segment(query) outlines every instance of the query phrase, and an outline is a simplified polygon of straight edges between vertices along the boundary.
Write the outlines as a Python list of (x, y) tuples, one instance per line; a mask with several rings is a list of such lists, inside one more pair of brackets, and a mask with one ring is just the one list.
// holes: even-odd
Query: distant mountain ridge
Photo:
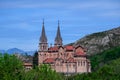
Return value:
[(3, 50), (0, 50), (0, 53), (5, 53), (7, 51)]
[(91, 55), (102, 52), (102, 51), (118, 46), (120, 46), (120, 27), (119, 27), (109, 30), (101, 32), (91, 34), (84, 37), (78, 40), (73, 43), (68, 44), (70, 45), (74, 45), (75, 46), (80, 45), (87, 49), (87, 54)]
[(7, 50), (0, 50), (0, 53), (3, 53), (14, 54), (16, 53), (23, 54), (27, 53), (28, 55), (32, 55), (36, 52), (34, 51), (26, 51), (16, 48), (11, 48)]
[(10, 48), (12, 49), (8, 49), (6, 52), (10, 54), (17, 53), (26, 53), (22, 50), (17, 48)]

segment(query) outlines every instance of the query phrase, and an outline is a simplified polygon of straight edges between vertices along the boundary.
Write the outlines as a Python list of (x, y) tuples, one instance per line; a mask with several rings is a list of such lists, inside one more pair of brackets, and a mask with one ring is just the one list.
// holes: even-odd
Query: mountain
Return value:
[(0, 50), (0, 53), (5, 53), (7, 51), (3, 50)]
[(33, 55), (35, 52), (36, 51), (26, 51), (16, 48), (10, 48), (12, 49), (4, 50), (0, 50), (0, 53), (2, 53), (15, 54), (21, 61), (25, 62), (29, 62), (32, 63)]
[(4, 50), (0, 50), (0, 53), (4, 53), (13, 54), (17, 53), (25, 55), (32, 55), (36, 52), (34, 51), (26, 51), (16, 48), (10, 48), (12, 49)]
[(102, 52), (102, 51), (115, 47), (120, 45), (120, 27), (119, 27), (109, 30), (101, 32), (91, 34), (84, 37), (80, 39), (75, 42), (70, 44), (70, 45), (74, 45), (75, 46), (80, 45), (84, 47), (85, 49), (86, 47), (87, 52), (85, 52), (89, 55), (91, 55)]
[(26, 53), (22, 50), (17, 48), (10, 48), (12, 49), (8, 49), (6, 52), (10, 54), (19, 53), (24, 54), (22, 53)]

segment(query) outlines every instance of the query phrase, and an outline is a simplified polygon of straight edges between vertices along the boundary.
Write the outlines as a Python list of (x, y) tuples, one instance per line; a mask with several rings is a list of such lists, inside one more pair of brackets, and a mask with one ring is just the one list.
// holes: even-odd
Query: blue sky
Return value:
[(120, 26), (120, 0), (0, 0), (0, 49), (7, 49), (16, 47), (27, 51), (28, 50), (37, 50), (38, 48), (39, 39), (41, 34), (42, 23), (43, 17), (45, 22), (45, 27), (49, 45), (50, 43), (54, 44), (54, 40), (56, 33), (58, 24), (58, 20), (60, 20), (60, 24), (61, 34), (63, 38), (63, 43), (65, 44), (73, 42), (89, 34), (102, 31), (111, 29)]

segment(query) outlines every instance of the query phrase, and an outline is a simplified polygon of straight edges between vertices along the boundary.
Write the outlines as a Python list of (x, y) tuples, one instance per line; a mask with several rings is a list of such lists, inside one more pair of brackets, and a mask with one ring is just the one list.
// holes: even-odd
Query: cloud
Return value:
[[(110, 1), (112, 0), (108, 1), (107, 0), (103, 1), (92, 1), (94, 0), (88, 1), (77, 1), (79, 0), (71, 1), (53, 1), (55, 0), (49, 1), (32, 1), (30, 0), (29, 3), (27, 0), (23, 1), (17, 1), (11, 2), (13, 1), (9, 2), (1, 2), (0, 4), (0, 8), (17, 8), (32, 9), (37, 9), (38, 7), (39, 11), (32, 10), (30, 10), (34, 12), (29, 12), (28, 14), (30, 18), (30, 16), (35, 17), (47, 17), (48, 19), (52, 17), (50, 16), (54, 17), (52, 16), (57, 17), (64, 17), (72, 15), (71, 16), (78, 14), (76, 15), (81, 15), (77, 13), (85, 14), (84, 13), (87, 15), (86, 13), (90, 12), (89, 13), (89, 15), (93, 15), (93, 12), (96, 16), (97, 14), (99, 15), (101, 13), (102, 16), (103, 15), (107, 14), (105, 12), (106, 11), (112, 11), (118, 9), (120, 10), (120, 1)], [(55, 16), (56, 14), (58, 15), (58, 16), (57, 16)], [(49, 13), (49, 14), (46, 13), (50, 12)], [(103, 12), (102, 14), (101, 12)], [(109, 13), (108, 15), (110, 15)], [(30, 14), (31, 13), (33, 14)], [(62, 15), (60, 16), (59, 15)]]
[(120, 16), (120, 11), (109, 11), (107, 12), (106, 12), (98, 14), (98, 16), (105, 17), (115, 17), (119, 18)]
[(96, 1), (92, 2), (93, 1), (89, 2), (86, 2), (76, 3), (72, 5), (69, 6), (70, 9), (89, 9), (93, 8), (94, 10), (94, 8), (101, 9), (112, 9), (120, 7), (120, 3), (116, 2), (100, 1)]
[(49, 8), (53, 7), (51, 8), (56, 7), (60, 7), (64, 5), (66, 4), (61, 3), (63, 4), (61, 4), (57, 2), (58, 3), (50, 2), (31, 2), (19, 1), (11, 2), (13, 1), (9, 2), (1, 2), (0, 4), (0, 8)]
[(7, 2), (1, 2), (0, 4), (0, 8), (57, 8), (72, 9), (83, 9), (98, 8), (108, 8), (106, 9), (112, 8), (116, 8), (120, 7), (120, 4), (118, 0), (118, 2), (112, 1), (80, 1), (76, 0), (78, 1), (67, 1), (69, 2), (65, 1), (28, 1), (30, 2), (26, 1), (15, 1), (11, 2), (13, 1)]

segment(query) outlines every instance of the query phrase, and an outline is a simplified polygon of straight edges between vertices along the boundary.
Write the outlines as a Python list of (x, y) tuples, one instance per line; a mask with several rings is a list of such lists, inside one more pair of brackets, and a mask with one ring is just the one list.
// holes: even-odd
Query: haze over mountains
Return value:
[(34, 51), (26, 51), (16, 48), (10, 48), (12, 49), (4, 50), (0, 50), (0, 53), (4, 53), (13, 54), (18, 53), (23, 54), (27, 53), (28, 55), (32, 55), (36, 52)]

